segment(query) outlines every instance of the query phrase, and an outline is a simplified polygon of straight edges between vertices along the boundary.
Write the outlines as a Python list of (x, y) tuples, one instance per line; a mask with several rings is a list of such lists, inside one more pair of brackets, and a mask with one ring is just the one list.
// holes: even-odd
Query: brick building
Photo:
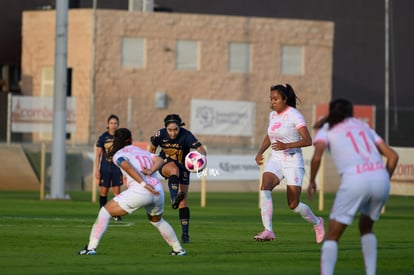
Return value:
[[(268, 93), (270, 85), (280, 83), (291, 83), (302, 102), (299, 106), (310, 124), (312, 120), (312, 108), (314, 104), (324, 102), (332, 96), (332, 61), (334, 26), (332, 22), (321, 21), (258, 18), (250, 17), (200, 15), (188, 14), (132, 12), (119, 10), (96, 10), (95, 41), (93, 32), (94, 16), (92, 9), (69, 10), (68, 25), (68, 47), (67, 64), (71, 72), (71, 94), (77, 100), (77, 131), (71, 137), (73, 143), (84, 144), (92, 141), (105, 129), (107, 116), (112, 112), (120, 116), (121, 126), (133, 128), (135, 140), (145, 140), (162, 126), (163, 119), (167, 113), (179, 113), (190, 129), (190, 99), (202, 99), (248, 101), (256, 103), (256, 128), (254, 137), (198, 136), (204, 143), (213, 146), (258, 147), (266, 130), (269, 107)], [(53, 87), (55, 15), (53, 11), (28, 11), (23, 13), (22, 42), (22, 91), (24, 95), (52, 95)], [(161, 91), (166, 97), (166, 105), (161, 108), (155, 106), (156, 95)], [(229, 56), (240, 53), (244, 53), (239, 56), (249, 64), (232, 63)], [(93, 59), (96, 72), (93, 76)], [(93, 44), (95, 48), (93, 57), (92, 52)]]

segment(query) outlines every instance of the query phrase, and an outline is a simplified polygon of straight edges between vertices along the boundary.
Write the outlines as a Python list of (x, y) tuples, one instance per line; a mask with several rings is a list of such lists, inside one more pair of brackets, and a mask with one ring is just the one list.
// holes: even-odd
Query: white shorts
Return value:
[(114, 199), (120, 206), (123, 209), (130, 214), (140, 208), (145, 207), (147, 213), (152, 216), (161, 215), (164, 211), (164, 192), (160, 183), (155, 188), (160, 194), (156, 196), (151, 193), (146, 189), (141, 186), (136, 186), (130, 187), (126, 190), (117, 195)]
[(337, 192), (333, 206), (330, 215), (330, 219), (335, 220), (343, 224), (351, 225), (357, 212), (369, 217), (374, 221), (376, 221), (380, 218), (381, 211), (389, 195), (390, 186), (389, 183), (389, 176), (384, 170), (379, 173), (377, 172), (367, 173), (360, 175), (344, 175), (341, 180), (341, 184)]
[(302, 167), (282, 167), (281, 162), (273, 158), (270, 158), (267, 163), (266, 168), (265, 166), (264, 172), (269, 172), (275, 174), (279, 179), (281, 182), (285, 177), (286, 179), (286, 184), (288, 185), (292, 185), (301, 187), (302, 185), (303, 179), (305, 172), (304, 168)]

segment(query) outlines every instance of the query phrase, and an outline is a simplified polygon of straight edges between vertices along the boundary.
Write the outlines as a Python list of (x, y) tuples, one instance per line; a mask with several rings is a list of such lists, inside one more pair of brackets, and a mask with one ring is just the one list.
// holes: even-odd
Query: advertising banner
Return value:
[(246, 101), (232, 101), (210, 100), (201, 100), (193, 99), (191, 102), (191, 131), (195, 134), (211, 135), (234, 136), (250, 136), (254, 135), (255, 115), (255, 103)]
[(252, 180), (259, 180), (260, 176), (260, 170), (259, 166), (255, 163), (255, 155), (208, 155), (207, 160), (208, 160), (206, 168), (202, 171), (198, 173), (191, 173), (191, 180), (200, 180), (202, 176), (205, 176), (207, 181), (229, 181)]
[[(52, 132), (53, 118), (53, 97), (16, 96), (12, 96), (11, 121), (11, 131), (15, 133)], [(66, 130), (69, 134), (75, 132), (76, 112), (76, 102), (74, 97), (67, 97), (66, 106), (67, 104), (67, 111)]]

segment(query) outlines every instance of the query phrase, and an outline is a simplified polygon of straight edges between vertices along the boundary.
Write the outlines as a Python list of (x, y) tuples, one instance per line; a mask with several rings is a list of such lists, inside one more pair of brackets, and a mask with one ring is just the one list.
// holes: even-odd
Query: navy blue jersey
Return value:
[(192, 133), (188, 130), (184, 128), (180, 128), (178, 135), (175, 139), (170, 139), (166, 128), (161, 128), (155, 135), (150, 138), (150, 140), (153, 146), (161, 148), (160, 157), (173, 160), (179, 163), (183, 164), (185, 156), (189, 153), (190, 149), (195, 149), (201, 146), (201, 144)]
[(101, 186), (109, 187), (114, 186), (121, 186), (123, 183), (122, 178), (122, 174), (120, 168), (115, 165), (112, 161), (112, 157), (108, 156), (109, 151), (110, 151), (113, 144), (114, 136), (107, 131), (100, 136), (97, 141), (96, 146), (102, 149), (102, 155), (100, 163), (100, 176), (101, 176), (99, 184)]
[(99, 137), (96, 144), (96, 147), (102, 148), (102, 153), (103, 151), (101, 162), (101, 166), (104, 165), (110, 165), (112, 162), (112, 157), (108, 156), (108, 154), (112, 146), (114, 138), (114, 136), (108, 133), (110, 132), (107, 131), (102, 134)]

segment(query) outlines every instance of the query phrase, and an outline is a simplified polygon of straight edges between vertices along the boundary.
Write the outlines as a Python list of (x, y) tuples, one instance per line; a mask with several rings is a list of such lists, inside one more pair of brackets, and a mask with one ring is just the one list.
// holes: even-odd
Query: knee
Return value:
[(299, 205), (299, 202), (298, 201), (294, 201), (292, 202), (288, 202), (288, 206), (290, 209), (291, 210), (295, 212), (298, 212), (298, 209), (297, 209)]
[(155, 223), (160, 221), (162, 217), (162, 215), (156, 215), (154, 216), (147, 214), (148, 219), (151, 223)]
[(361, 236), (372, 233), (373, 232), (373, 228), (374, 222), (370, 217), (363, 215), (361, 215), (360, 218), (359, 222), (359, 226), (360, 236)]
[(179, 168), (174, 162), (170, 162), (169, 164), (170, 164), (167, 168), (170, 175), (174, 175), (179, 176), (180, 171)]
[(269, 175), (265, 175), (262, 180), (262, 184), (261, 185), (260, 190), (267, 190), (272, 191), (279, 183), (279, 181), (277, 177), (271, 174)]

